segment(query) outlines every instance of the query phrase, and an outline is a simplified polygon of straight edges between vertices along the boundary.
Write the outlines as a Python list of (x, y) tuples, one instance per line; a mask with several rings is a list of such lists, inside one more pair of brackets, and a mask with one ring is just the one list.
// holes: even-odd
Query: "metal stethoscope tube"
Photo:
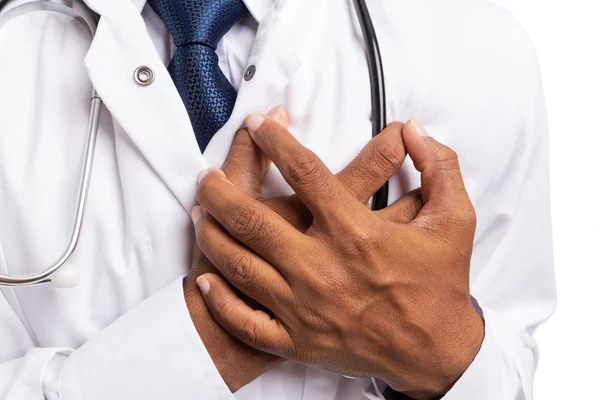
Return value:
[[(28, 286), (50, 282), (52, 276), (67, 263), (73, 254), (79, 241), (91, 178), (102, 100), (97, 96), (96, 89), (92, 89), (90, 113), (87, 129), (85, 146), (78, 189), (75, 213), (69, 242), (67, 247), (57, 261), (40, 273), (24, 276), (16, 277), (0, 274), (0, 286)], [(83, 24), (93, 37), (96, 27), (96, 21), (92, 12), (86, 14), (64, 5), (47, 1), (34, 1), (17, 6), (11, 9), (4, 14), (0, 23), (0, 29), (11, 19), (30, 12), (39, 11), (55, 12), (69, 16)], [(10, 2), (10, 1), (0, 2), (0, 10)]]

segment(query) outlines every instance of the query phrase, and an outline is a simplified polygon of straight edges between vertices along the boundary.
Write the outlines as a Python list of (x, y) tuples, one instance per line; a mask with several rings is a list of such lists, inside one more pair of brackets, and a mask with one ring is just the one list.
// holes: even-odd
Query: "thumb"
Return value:
[[(237, 132), (231, 147), (227, 158), (222, 168), (226, 176), (231, 182), (253, 198), (262, 198), (262, 182), (269, 169), (271, 162), (265, 155), (252, 139), (247, 129), (243, 128)], [(266, 115), (271, 118), (286, 128), (289, 120), (287, 112), (282, 106), (277, 106)]]
[(411, 118), (408, 123), (403, 126), (403, 137), (407, 152), (413, 161), (416, 169), (421, 173), (421, 181), (423, 201), (423, 208), (419, 214), (420, 217), (426, 214), (443, 212), (444, 214), (467, 213), (472, 212), (472, 206), (467, 193), (460, 170), (458, 158), (456, 152), (450, 148), (440, 143), (428, 135), (423, 126), (416, 120)]

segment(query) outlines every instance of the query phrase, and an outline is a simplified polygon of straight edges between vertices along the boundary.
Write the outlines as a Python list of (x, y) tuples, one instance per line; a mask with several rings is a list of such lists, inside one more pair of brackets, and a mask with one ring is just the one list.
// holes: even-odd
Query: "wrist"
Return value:
[(282, 362), (280, 358), (254, 349), (243, 344), (225, 331), (213, 319), (193, 278), (187, 277), (184, 281), (184, 295), (190, 316), (199, 335), (217, 370), (230, 391), (234, 393), (278, 364)]
[[(422, 365), (414, 370), (413, 378), (407, 377), (406, 370), (411, 371), (411, 366), (403, 371), (387, 369), (387, 378), (381, 378), (391, 389), (416, 400), (436, 400), (445, 396), (462, 376), (472, 363), (479, 351), (484, 337), (484, 321), (470, 302), (468, 306), (462, 307), (464, 311), (455, 314), (447, 329), (440, 329), (439, 334), (432, 337), (432, 341), (429, 345), (422, 348), (420, 354), (416, 354), (413, 360), (417, 360)], [(418, 362), (414, 362), (414, 367)]]

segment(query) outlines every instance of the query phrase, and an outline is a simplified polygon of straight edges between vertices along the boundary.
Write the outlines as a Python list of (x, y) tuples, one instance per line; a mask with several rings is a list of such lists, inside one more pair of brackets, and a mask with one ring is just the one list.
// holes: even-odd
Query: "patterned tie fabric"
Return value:
[(220, 69), (218, 64), (219, 60), (215, 50), (220, 40), (248, 11), (242, 0), (148, 0), (150, 4), (166, 25), (174, 40), (177, 48), (169, 67), (169, 71), (187, 109), (200, 148), (203, 152), (215, 133), (228, 121), (235, 103), (237, 93)]

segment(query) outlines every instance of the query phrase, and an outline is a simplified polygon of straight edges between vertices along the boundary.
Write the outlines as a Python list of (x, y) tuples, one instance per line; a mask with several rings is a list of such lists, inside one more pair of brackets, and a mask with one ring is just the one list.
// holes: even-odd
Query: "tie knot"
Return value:
[(164, 22), (178, 47), (187, 44), (198, 43), (214, 48), (222, 38), (248, 11), (242, 0), (147, 0)]

